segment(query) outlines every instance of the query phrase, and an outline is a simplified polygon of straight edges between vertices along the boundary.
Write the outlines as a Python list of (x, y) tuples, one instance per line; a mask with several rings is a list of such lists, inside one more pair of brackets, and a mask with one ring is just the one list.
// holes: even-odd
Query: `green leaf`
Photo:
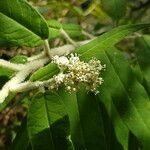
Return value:
[(7, 104), (11, 104), (10, 103), (15, 96), (17, 94), (12, 94), (8, 96), (3, 103), (0, 104), (0, 112), (1, 112), (9, 105)]
[(81, 46), (74, 51), (74, 52), (79, 54), (81, 55), (82, 53), (82, 57), (80, 58), (86, 59), (86, 57), (88, 61), (90, 55), (93, 56), (91, 55), (96, 55), (100, 52), (101, 48), (102, 50), (106, 48), (111, 47), (116, 44), (128, 35), (139, 30), (150, 27), (150, 24), (131, 24), (129, 25), (125, 25), (115, 28), (108, 32), (100, 36), (94, 40), (82, 46)]
[(17, 55), (11, 59), (10, 62), (18, 64), (25, 64), (28, 60), (27, 61), (27, 56), (21, 55)]
[[(4, 78), (3, 77), (5, 78), (6, 76), (9, 80), (9, 76), (10, 78), (11, 76), (14, 72), (13, 70), (6, 68), (0, 67), (0, 77)], [(2, 82), (2, 79), (1, 80)]]
[[(86, 57), (86, 53), (89, 51), (92, 53), (94, 53), (94, 51), (92, 51), (93, 47), (99, 47), (99, 49), (103, 49), (103, 47), (105, 48), (113, 45), (117, 43), (126, 36), (134, 32), (143, 28), (149, 27), (150, 25), (148, 24), (141, 24), (137, 25), (127, 25), (116, 28), (109, 32), (104, 34), (101, 36), (97, 38), (91, 42), (82, 46), (74, 52), (81, 51), (78, 53), (82, 54), (83, 52), (85, 57)], [(59, 71), (57, 67), (53, 64), (48, 64), (48, 65), (37, 71), (29, 78), (33, 81), (38, 80), (42, 80), (47, 79), (51, 77)], [(60, 26), (59, 22), (55, 22), (55, 20), (53, 24), (56, 28), (59, 28)]]
[[(113, 101), (114, 104), (121, 117), (121, 118), (128, 127), (130, 129), (143, 145), (145, 147), (149, 146), (146, 140), (149, 140), (150, 133), (149, 129), (150, 125), (149, 122), (150, 120), (147, 120), (146, 115), (150, 114), (150, 105), (148, 97), (145, 91), (141, 85), (137, 82), (136, 78), (129, 67), (127, 62), (123, 57), (123, 55), (113, 48), (112, 51), (108, 50), (105, 50), (105, 54), (106, 54), (109, 60), (109, 62), (113, 68), (114, 72), (109, 68), (110, 72), (108, 70), (108, 75), (111, 71), (111, 79), (104, 78), (105, 82), (105, 89), (104, 87), (100, 87), (102, 95), (99, 95), (103, 101), (104, 103), (104, 98), (106, 102), (108, 100), (106, 99)], [(107, 97), (109, 98), (106, 98), (106, 91), (107, 93)], [(106, 90), (106, 85), (107, 87), (110, 86)], [(113, 84), (112, 82), (112, 78), (114, 82)], [(109, 96), (108, 93), (112, 93)], [(114, 89), (109, 89), (112, 88)]]
[[(107, 139), (107, 148), (110, 149), (124, 150), (128, 150), (128, 143), (129, 131), (128, 129), (122, 120), (120, 116), (116, 110), (114, 104), (113, 105), (112, 101), (107, 101), (107, 103), (101, 103), (101, 100), (98, 101), (100, 101), (102, 114), (104, 126), (106, 139)], [(115, 120), (111, 118), (115, 117)]]
[(49, 39), (50, 39), (58, 37), (61, 35), (59, 30), (62, 26), (61, 23), (57, 22), (59, 21), (53, 20), (49, 20), (47, 21), (49, 28), (49, 36), (50, 34)]
[(80, 25), (74, 24), (62, 24), (62, 28), (72, 37), (80, 37), (82, 34), (82, 30)]
[(81, 125), (80, 120), (81, 122), (80, 117), (78, 107), (77, 101), (76, 94), (72, 93), (67, 93), (69, 92), (64, 91), (63, 87), (62, 89), (58, 91), (58, 94), (62, 99), (65, 105), (66, 109), (66, 110), (68, 113), (70, 122), (71, 130), (71, 137), (73, 141), (75, 148), (76, 149), (85, 149), (84, 137), (83, 136)]
[(77, 149), (86, 149), (93, 150), (91, 149), (98, 150), (100, 149), (107, 150), (107, 146), (106, 142), (107, 138), (104, 134), (104, 130), (101, 113), (101, 109), (100, 109), (98, 101), (92, 93), (87, 94), (87, 92), (84, 87), (77, 93), (77, 95), (74, 93), (68, 93), (62, 89), (61, 89), (58, 94), (62, 99), (66, 107), (67, 113), (68, 111), (71, 127), (71, 136), (76, 150)]
[(150, 96), (150, 59), (149, 61), (150, 57), (150, 36), (146, 35), (142, 36), (144, 37), (140, 37), (136, 39), (136, 44), (135, 42), (136, 50), (136, 54), (138, 62), (139, 65), (143, 76), (143, 83), (145, 87), (149, 94)]
[(51, 64), (51, 63), (47, 65), (38, 70), (34, 73), (31, 75), (30, 79), (31, 81), (42, 80), (40, 81), (49, 79), (59, 72), (59, 70), (56, 64)]
[(101, 0), (102, 6), (104, 10), (112, 19), (117, 20), (118, 20), (125, 16), (126, 12), (126, 5), (127, 7), (126, 3), (127, 4), (126, 0)]
[[(71, 126), (71, 134), (73, 142), (75, 146), (75, 149), (94, 149), (94, 150), (102, 148), (103, 150), (108, 149), (113, 149), (122, 150), (121, 146), (116, 139), (114, 132), (110, 123), (112, 122), (106, 122), (106, 121), (108, 117), (102, 113), (102, 105), (101, 107), (97, 98), (91, 93), (88, 94), (84, 87), (80, 89), (80, 90), (77, 94), (73, 93), (68, 93), (62, 89), (58, 92), (59, 95), (62, 99), (65, 104), (67, 110), (69, 115)], [(120, 136), (122, 136), (120, 141), (125, 137), (127, 138), (127, 142), (128, 144), (128, 129), (127, 132), (127, 136), (123, 134), (126, 132), (120, 132)], [(126, 144), (124, 149), (128, 150), (126, 149), (128, 145)], [(121, 126), (122, 129), (125, 126)], [(105, 127), (105, 132), (104, 134), (104, 129)], [(120, 123), (118, 122), (116, 121), (116, 123)], [(119, 126), (120, 124), (116, 125)]]
[[(106, 64), (107, 68), (103, 75), (105, 82), (100, 88), (99, 100), (103, 103), (106, 108), (107, 112), (113, 123), (116, 136), (118, 140), (121, 144), (125, 150), (126, 150), (128, 146), (127, 139), (129, 130), (131, 130), (134, 135), (138, 138), (138, 140), (142, 142), (144, 148), (149, 148), (149, 142), (150, 132), (147, 128), (150, 123), (146, 116), (150, 114), (149, 105), (149, 100), (147, 95), (143, 88), (136, 80), (127, 63), (121, 53), (121, 54), (113, 48), (110, 47), (117, 43), (127, 35), (140, 29), (142, 29), (150, 26), (149, 24), (141, 24), (139, 25), (127, 25), (116, 28), (109, 32), (104, 34), (96, 39), (87, 44), (80, 47), (75, 52), (79, 54), (81, 59), (87, 61), (93, 57), (96, 57)], [(80, 120), (78, 116), (76, 119), (74, 113), (80, 114), (73, 107), (79, 106), (75, 103), (71, 104), (69, 103), (67, 108), (70, 116), (75, 119), (70, 122), (75, 122)], [(80, 126), (77, 126), (79, 134), (77, 141), (80, 143), (79, 146), (84, 147), (84, 143), (82, 133)], [(74, 97), (69, 99), (73, 99), (74, 103)], [(123, 107), (120, 106), (125, 106)]]
[(138, 81), (142, 84), (143, 82), (143, 75), (141, 70), (139, 64), (135, 63), (137, 64), (133, 64), (132, 63), (131, 68)]
[(48, 20), (47, 22), (49, 26), (49, 31), (50, 35), (49, 38), (52, 39), (50, 38), (62, 37), (62, 35), (60, 31), (61, 28), (65, 30), (67, 34), (71, 37), (80, 37), (82, 34), (82, 30), (80, 26), (76, 24), (69, 24), (71, 23), (67, 24), (63, 23), (62, 24), (55, 20)]
[(1, 24), (0, 33), (0, 47), (19, 46), (24, 46), (33, 47), (41, 45), (43, 43), (42, 39), (44, 39), (48, 38), (49, 35), (48, 28), (47, 24), (43, 17), (30, 5), (29, 5), (27, 1), (23, 0), (1, 0), (0, 3), (0, 20)]
[[(150, 105), (149, 98), (147, 94), (141, 84), (137, 81), (130, 68), (127, 61), (123, 57), (122, 53), (111, 47), (118, 42), (127, 35), (137, 30), (150, 26), (149, 24), (139, 25), (130, 25), (124, 26), (114, 29), (89, 43), (77, 49), (75, 52), (80, 55), (81, 59), (86, 61), (93, 57), (95, 57), (102, 61), (102, 63), (106, 64), (107, 68), (103, 75), (105, 83), (99, 88), (100, 94), (98, 95), (100, 99), (106, 106), (112, 101), (114, 105), (116, 110), (119, 114), (121, 118), (124, 123), (132, 132), (138, 139), (142, 144), (145, 149), (150, 147), (149, 141), (150, 139), (150, 120), (146, 116), (150, 115)], [(115, 119), (113, 116), (113, 123)]]
[[(91, 51), (95, 54), (93, 54), (89, 53), (89, 57), (96, 57), (106, 64), (107, 68), (105, 73), (103, 75), (105, 83), (99, 88), (100, 94), (97, 96), (99, 96), (101, 101), (102, 101), (106, 106), (109, 101), (112, 101), (114, 105), (122, 120), (126, 125), (138, 139), (142, 144), (145, 149), (150, 147), (149, 141), (150, 139), (150, 119), (147, 118), (148, 115), (150, 115), (150, 102), (147, 94), (142, 86), (137, 81), (130, 69), (122, 54), (118, 51), (112, 48), (100, 50), (99, 48), (96, 48)], [(94, 51), (99, 51), (96, 56)], [(113, 122), (116, 121), (114, 116), (114, 118)]]
[(28, 114), (28, 128), (29, 138), (31, 141), (32, 146), (34, 150), (43, 150), (47, 150), (51, 149), (53, 150), (57, 149), (66, 150), (70, 150), (74, 149), (71, 141), (70, 136), (69, 118), (67, 113), (66, 113), (64, 105), (60, 98), (57, 94), (49, 92), (45, 92), (47, 93), (40, 93), (35, 96), (32, 100), (31, 106), (30, 106)]

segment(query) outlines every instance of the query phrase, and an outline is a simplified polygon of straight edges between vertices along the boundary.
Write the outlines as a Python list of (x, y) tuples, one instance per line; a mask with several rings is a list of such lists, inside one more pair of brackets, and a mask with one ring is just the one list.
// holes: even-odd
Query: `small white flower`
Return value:
[(80, 61), (78, 56), (75, 54), (71, 54), (69, 60), (70, 64), (73, 64), (78, 62), (79, 61)]
[(58, 75), (54, 76), (54, 80), (53, 87), (57, 88), (56, 89), (62, 84), (64, 84), (67, 90), (70, 91), (76, 91), (78, 88), (80, 83), (84, 83), (86, 85), (86, 89), (87, 89), (96, 93), (95, 94), (99, 93), (99, 91), (97, 91), (97, 87), (102, 84), (104, 80), (102, 79), (104, 78), (100, 77), (101, 70), (105, 70), (103, 69), (107, 67), (105, 65), (101, 65), (101, 62), (95, 58), (93, 58), (88, 62), (80, 61), (80, 60), (77, 54), (71, 54), (69, 58), (68, 58), (64, 56), (58, 57), (59, 56), (54, 56), (52, 62), (58, 65), (60, 72)]
[(70, 91), (71, 89), (71, 87), (69, 86), (67, 86), (67, 90)]
[(57, 84), (60, 84), (64, 81), (65, 75), (66, 74), (60, 73), (56, 76), (54, 76), (54, 79)]
[(68, 58), (64, 56), (58, 57), (60, 56), (55, 55), (57, 56), (55, 56), (52, 58), (52, 62), (58, 65), (64, 66), (68, 66), (69, 62)]

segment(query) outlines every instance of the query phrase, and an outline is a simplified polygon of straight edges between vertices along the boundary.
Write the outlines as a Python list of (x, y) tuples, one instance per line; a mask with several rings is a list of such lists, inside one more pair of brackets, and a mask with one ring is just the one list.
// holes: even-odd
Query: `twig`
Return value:
[[(72, 52), (75, 48), (72, 44), (66, 44), (66, 45), (54, 48), (51, 49), (51, 56), (59, 55), (58, 56), (66, 55)], [(39, 54), (28, 58), (28, 61), (36, 60), (40, 58), (43, 58), (45, 53), (43, 52), (42, 52)], [(85, 44), (93, 40), (94, 38), (93, 39), (81, 41), (76, 43), (79, 45), (78, 46), (84, 45)]]
[(66, 39), (67, 40), (75, 47), (78, 47), (78, 44), (72, 39), (70, 37), (61, 27), (60, 32)]
[(45, 51), (46, 55), (50, 56), (48, 57), (51, 58), (51, 52), (48, 40), (45, 40), (44, 43)]
[[(40, 87), (42, 87), (52, 82), (52, 79), (51, 79), (44, 81), (41, 82), (41, 81), (32, 82), (30, 81), (22, 83), (29, 75), (31, 73), (36, 70), (40, 68), (50, 61), (49, 57), (47, 56), (44, 57), (45, 58), (40, 58), (43, 57), (43, 52), (42, 53), (36, 56), (32, 57), (29, 59), (27, 60), (31, 60), (30, 62), (24, 65), (21, 65), (21, 67), (17, 64), (12, 64), (11, 62), (10, 64), (14, 65), (15, 65), (14, 69), (15, 69), (20, 72), (18, 72), (17, 74), (4, 85), (0, 92), (0, 103), (2, 103), (6, 98), (9, 94), (11, 92), (19, 92), (28, 90), (33, 89)], [(74, 49), (74, 46), (70, 44), (60, 47), (51, 49), (51, 57), (55, 55), (59, 55), (59, 56), (71, 53)], [(92, 40), (85, 40), (87, 41), (78, 42), (78, 45), (82, 45), (87, 43), (91, 41)], [(9, 64), (9, 63), (9, 62), (5, 61), (4, 60), (4, 64)], [(3, 61), (1, 61), (2, 66), (4, 66), (3, 63)], [(6, 66), (8, 66), (8, 65), (4, 65)]]
[(25, 67), (23, 67), (21, 71), (20, 71), (11, 79), (4, 85), (0, 92), (0, 103), (2, 103), (8, 95), (10, 91), (10, 89), (11, 89), (18, 84), (24, 81), (29, 74), (34, 71), (43, 66), (45, 65), (43, 64), (46, 64), (49, 60), (48, 58), (44, 58), (42, 59), (36, 60), (32, 62), (27, 63)]
[[(59, 55), (57, 56), (67, 55), (75, 50), (75, 47), (73, 45), (69, 44), (59, 47), (55, 48), (52, 49), (52, 56)], [(78, 46), (84, 45), (85, 44), (93, 40), (92, 38), (91, 40), (87, 40), (79, 42), (77, 42)]]
[(91, 39), (95, 38), (96, 37), (91, 34), (83, 30), (82, 29), (82, 34)]
[(45, 51), (42, 51), (40, 54), (29, 57), (28, 58), (28, 59), (26, 60), (31, 61), (43, 58), (45, 57)]
[(0, 59), (0, 66), (3, 67), (16, 71), (20, 71), (25, 65), (21, 64), (15, 64), (5, 60)]
[(27, 91), (39, 88), (46, 86), (48, 86), (53, 80), (53, 78), (50, 79), (45, 81), (34, 81), (36, 82), (29, 81), (22, 83), (19, 84), (14, 87), (13, 87), (10, 89), (12, 93), (13, 91), (15, 93)]

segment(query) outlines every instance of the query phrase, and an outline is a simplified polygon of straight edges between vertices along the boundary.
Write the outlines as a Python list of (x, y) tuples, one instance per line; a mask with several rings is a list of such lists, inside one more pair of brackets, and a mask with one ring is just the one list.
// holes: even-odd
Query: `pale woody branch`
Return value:
[(20, 64), (15, 64), (5, 60), (0, 59), (0, 66), (6, 68), (16, 71), (18, 71), (22, 70), (22, 68), (26, 65)]
[(40, 68), (50, 60), (48, 58), (44, 58), (42, 59), (36, 60), (32, 62), (27, 63), (25, 67), (21, 68), (23, 69), (17, 73), (16, 74), (13, 78), (8, 81), (3, 87), (0, 92), (0, 103), (1, 103), (5, 100), (8, 95), (10, 91), (10, 89), (11, 89), (25, 80), (29, 75), (31, 73), (39, 68)]
[(46, 86), (52, 82), (53, 80), (53, 78), (45, 81), (34, 81), (36, 82), (29, 81), (22, 83), (19, 84), (11, 88), (10, 91), (14, 93), (27, 91), (35, 89)]
[(91, 39), (95, 38), (96, 37), (91, 34), (83, 30), (82, 29), (82, 34)]
[(27, 58), (28, 61), (31, 61), (43, 58), (45, 57), (45, 51), (42, 51), (40, 54), (33, 56)]
[[(22, 65), (24, 64), (14, 64), (4, 60), (0, 60), (0, 66), (5, 67), (11, 69), (15, 71), (18, 71), (15, 76), (6, 83), (3, 87), (0, 92), (0, 103), (2, 103), (6, 98), (9, 94), (11, 92), (16, 92), (14, 93), (26, 91), (32, 89), (43, 87), (47, 84), (51, 83), (52, 81), (52, 79), (48, 80), (42, 82), (42, 81), (31, 82), (31, 81), (24, 82), (27, 77), (33, 72), (38, 69), (42, 67), (47, 63), (51, 61), (51, 57), (56, 55), (60, 56), (69, 54), (70, 53), (75, 49), (74, 45), (68, 44), (60, 47), (54, 48), (50, 50), (48, 45), (48, 41), (46, 41), (47, 49), (50, 55), (49, 56), (45, 55), (45, 51), (35, 56), (28, 58), (29, 63)], [(79, 46), (87, 43), (91, 41), (92, 40), (84, 40), (86, 41), (77, 42), (77, 43)]]
[[(54, 48), (51, 50), (52, 56), (58, 55), (59, 56), (65, 55), (69, 54), (75, 50), (75, 47), (73, 45), (69, 44), (65, 45), (60, 47)], [(92, 38), (91, 40), (87, 40), (79, 42), (77, 42), (78, 46), (84, 45), (85, 44), (93, 40)]]
[[(76, 48), (71, 44), (66, 44), (66, 45), (54, 48), (51, 49), (51, 56), (55, 56), (56, 55), (60, 56), (70, 54), (68, 53), (74, 52), (72, 51)], [(39, 54), (28, 58), (28, 61), (31, 61), (43, 58), (45, 57), (45, 52), (43, 51)], [(89, 40), (88, 40), (77, 42), (78, 46), (84, 45), (85, 44), (93, 40), (93, 39)]]

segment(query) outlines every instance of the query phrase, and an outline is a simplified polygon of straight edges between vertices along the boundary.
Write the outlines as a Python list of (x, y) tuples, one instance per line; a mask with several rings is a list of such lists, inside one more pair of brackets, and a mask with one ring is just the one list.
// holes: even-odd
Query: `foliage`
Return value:
[[(150, 40), (149, 31), (150, 23), (146, 21), (140, 22), (143, 18), (142, 13), (147, 12), (148, 1), (142, 3), (128, 2), (125, 0), (97, 0), (82, 2), (76, 1), (71, 3), (70, 1), (46, 1), (4, 0), (0, 0), (0, 47), (8, 52), (15, 48), (28, 49), (28, 51), (35, 50), (35, 55), (31, 56), (19, 55), (15, 55), (7, 59), (2, 55), (0, 62), (0, 84), (1, 88), (0, 95), (0, 122), (2, 114), (9, 108), (15, 108), (17, 104), (27, 109), (17, 125), (14, 122), (13, 126), (20, 127), (16, 135), (16, 128), (11, 135), (10, 145), (8, 144), (9, 149), (16, 150), (50, 150), (48, 149), (57, 150), (100, 150), (150, 150), (150, 144), (150, 64), (149, 58), (150, 54)], [(97, 74), (102, 83), (98, 84), (88, 77), (88, 81), (83, 81), (81, 77), (89, 76), (87, 67), (90, 61), (93, 63), (99, 62), (100, 64), (88, 70)], [(80, 65), (70, 71), (68, 68), (72, 66), (66, 61), (79, 62)], [(64, 78), (72, 71), (72, 80), (67, 80), (67, 89)], [(138, 5), (142, 10), (138, 11), (137, 16), (134, 16)], [(0, 125), (0, 133), (7, 128)], [(56, 54), (58, 59), (56, 64), (53, 60)], [(92, 87), (91, 82), (96, 89), (87, 89), (87, 87)], [(93, 70), (97, 67), (102, 67), (97, 71)], [(77, 71), (81, 71), (80, 76)], [(94, 21), (91, 22), (91, 17)], [(80, 70), (77, 70), (79, 66)], [(0, 142), (0, 148), (2, 147)]]

